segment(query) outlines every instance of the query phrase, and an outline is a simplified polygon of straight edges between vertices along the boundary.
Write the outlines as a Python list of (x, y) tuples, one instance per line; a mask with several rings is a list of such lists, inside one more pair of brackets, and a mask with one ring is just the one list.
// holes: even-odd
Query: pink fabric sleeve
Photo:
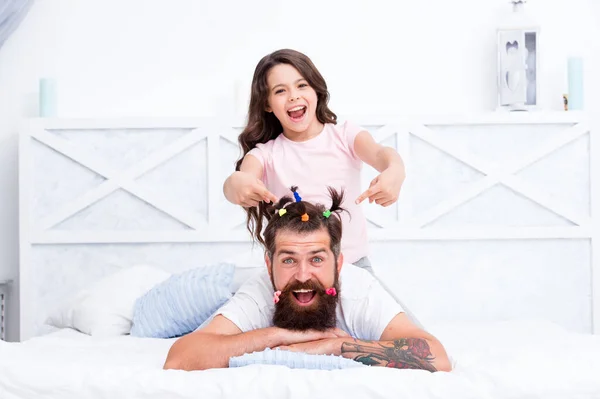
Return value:
[(361, 131), (365, 131), (365, 129), (349, 121), (346, 121), (342, 129), (343, 133), (345, 136), (348, 147), (351, 154), (356, 160), (360, 160), (357, 155), (354, 148), (354, 144), (356, 137)]
[(264, 154), (260, 147), (255, 147), (246, 154), (247, 155), (251, 155), (258, 159), (263, 166), (263, 168), (265, 163)]

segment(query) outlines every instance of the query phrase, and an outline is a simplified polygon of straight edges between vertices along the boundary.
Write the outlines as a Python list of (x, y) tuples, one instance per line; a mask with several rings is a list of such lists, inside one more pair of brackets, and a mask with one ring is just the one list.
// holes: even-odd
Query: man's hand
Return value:
[(232, 174), (229, 178), (231, 186), (233, 189), (233, 202), (244, 207), (256, 207), (261, 201), (275, 203), (279, 199), (269, 191), (260, 179), (259, 179), (250, 173), (239, 171)]
[[(296, 331), (281, 329), (281, 340), (282, 344), (278, 348), (289, 347), (294, 347), (301, 344), (317, 342), (324, 340), (342, 338), (347, 338), (350, 336), (345, 332), (339, 328), (335, 328), (324, 331), (311, 330), (303, 331)], [(301, 349), (297, 350), (301, 352)]]
[(405, 178), (403, 169), (399, 166), (391, 166), (386, 169), (374, 179), (371, 181), (369, 189), (364, 192), (357, 198), (356, 203), (359, 204), (367, 198), (369, 199), (369, 204), (374, 202), (377, 204), (386, 207), (396, 202), (398, 198), (400, 190)]
[(317, 355), (322, 354), (331, 355), (329, 354), (337, 355), (341, 355), (341, 346), (344, 341), (343, 337), (339, 338), (328, 338), (312, 341), (288, 345), (278, 346), (279, 349), (291, 351), (296, 352), (303, 352), (309, 354), (313, 354)]

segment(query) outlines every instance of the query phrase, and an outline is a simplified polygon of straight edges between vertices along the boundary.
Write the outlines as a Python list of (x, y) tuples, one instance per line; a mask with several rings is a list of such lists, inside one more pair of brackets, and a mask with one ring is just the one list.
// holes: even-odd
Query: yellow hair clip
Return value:
[(280, 217), (287, 213), (287, 210), (284, 208), (281, 209), (280, 208), (278, 212)]

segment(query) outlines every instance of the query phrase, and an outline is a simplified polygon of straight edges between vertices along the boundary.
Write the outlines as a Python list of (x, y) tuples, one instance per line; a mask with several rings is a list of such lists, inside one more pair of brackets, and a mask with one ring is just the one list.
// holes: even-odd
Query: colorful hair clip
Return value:
[(281, 294), (281, 291), (275, 291), (273, 297), (273, 301), (276, 305), (278, 303), (280, 299), (279, 298)]
[(304, 222), (310, 221), (309, 220), (309, 215), (306, 213), (305, 213), (301, 216), (301, 220)]
[(293, 186), (292, 188), (291, 186), (291, 191), (292, 191), (296, 202), (300, 202), (303, 200), (297, 192), (297, 186)]
[(330, 288), (326, 290), (326, 294), (332, 296), (336, 296), (337, 294), (337, 292), (335, 288), (333, 287), (331, 288)]
[(323, 212), (323, 216), (326, 218), (329, 218), (331, 214), (331, 211), (329, 210), (327, 210)]
[(278, 213), (280, 217), (287, 213), (287, 210), (284, 208), (280, 208), (282, 209), (279, 209)]

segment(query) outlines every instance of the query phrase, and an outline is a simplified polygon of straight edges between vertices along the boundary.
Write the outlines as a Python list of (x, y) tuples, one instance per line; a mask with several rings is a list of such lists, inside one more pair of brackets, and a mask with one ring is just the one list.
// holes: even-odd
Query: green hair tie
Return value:
[(331, 211), (329, 210), (327, 210), (323, 212), (323, 216), (326, 218), (329, 218), (330, 214), (331, 216)]

